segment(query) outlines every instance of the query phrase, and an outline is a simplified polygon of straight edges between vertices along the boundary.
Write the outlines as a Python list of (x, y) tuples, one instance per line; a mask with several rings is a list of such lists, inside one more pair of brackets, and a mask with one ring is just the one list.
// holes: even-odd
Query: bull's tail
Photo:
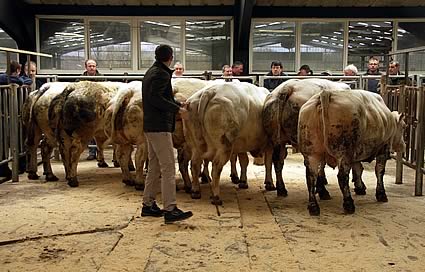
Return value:
[(111, 121), (111, 138), (113, 142), (119, 141), (117, 140), (121, 137), (119, 137), (119, 131), (123, 131), (124, 121), (124, 113), (131, 99), (135, 94), (135, 90), (132, 88), (125, 88), (123, 91), (119, 92), (115, 98), (112, 116)]
[(48, 114), (49, 122), (49, 127), (53, 130), (51, 131), (56, 131), (56, 135), (58, 133), (58, 129), (63, 123), (63, 109), (65, 102), (69, 95), (70, 94), (75, 90), (75, 84), (69, 84), (64, 90), (63, 92), (54, 97), (49, 106)]
[(321, 113), (322, 123), (323, 138), (325, 146), (328, 147), (328, 133), (329, 117), (328, 108), (329, 110), (330, 101), (332, 92), (328, 90), (323, 90), (320, 94)]

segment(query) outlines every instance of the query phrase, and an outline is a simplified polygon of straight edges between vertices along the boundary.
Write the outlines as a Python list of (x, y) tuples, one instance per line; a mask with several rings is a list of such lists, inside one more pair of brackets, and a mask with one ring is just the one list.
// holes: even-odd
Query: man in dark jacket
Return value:
[(22, 86), (24, 84), (28, 84), (28, 85), (32, 84), (32, 81), (28, 82), (24, 82), (24, 81), (19, 75), (21, 71), (21, 64), (20, 64), (16, 61), (11, 61), (10, 64), (10, 76), (9, 76), (5, 73), (0, 74), (0, 85), (7, 85), (10, 83), (14, 83), (20, 85), (18, 86)]
[[(281, 62), (279, 61), (273, 61), (271, 64), (271, 71), (265, 76), (286, 76), (286, 75), (283, 71), (283, 66)], [(278, 86), (285, 81), (287, 80), (285, 79), (279, 78), (273, 79), (275, 78), (268, 78), (264, 80), (264, 87), (268, 89), (270, 92), (272, 91)]]
[[(155, 62), (146, 73), (143, 80), (142, 91), (144, 115), (144, 123), (143, 128), (148, 144), (148, 156), (149, 160), (148, 169), (143, 199), (142, 216), (150, 216), (159, 217), (163, 215), (166, 223), (187, 219), (193, 215), (191, 211), (185, 212), (177, 208), (176, 201), (175, 168), (175, 164), (172, 139), (172, 133), (175, 129), (175, 117), (178, 112), (184, 120), (188, 118), (188, 113), (184, 106), (174, 99), (172, 90), (171, 79), (173, 72), (169, 67), (173, 60), (173, 51), (171, 47), (167, 45), (159, 45), (155, 51)], [(163, 206), (163, 211), (158, 207), (155, 201), (156, 195), (161, 190)]]
[[(379, 70), (379, 59), (376, 57), (373, 56), (369, 58), (368, 65), (368, 69), (365, 75), (381, 75), (381, 73)], [(367, 91), (373, 92), (375, 93), (379, 93), (378, 85), (379, 83), (379, 79), (368, 79), (367, 82)]]

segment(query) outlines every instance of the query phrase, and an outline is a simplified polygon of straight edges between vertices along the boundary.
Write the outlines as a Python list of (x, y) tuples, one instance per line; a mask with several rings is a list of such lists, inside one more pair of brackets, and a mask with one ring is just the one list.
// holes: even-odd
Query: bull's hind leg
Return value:
[(191, 195), (192, 199), (200, 199), (201, 197), (199, 179), (201, 168), (202, 160), (198, 151), (196, 150), (192, 150), (191, 165), (192, 182), (192, 186)]
[(135, 186), (135, 182), (131, 177), (131, 175), (129, 170), (127, 166), (131, 152), (132, 148), (132, 144), (119, 144), (117, 145), (116, 146), (117, 158), (121, 168), (122, 174), (122, 182), (127, 185), (131, 186)]
[(231, 168), (231, 173), (230, 175), (232, 183), (237, 184), (239, 184), (240, 180), (238, 174), (236, 165), (237, 159), (237, 154), (232, 154), (230, 158)]
[(331, 198), (331, 197), (325, 186), (327, 183), (327, 181), (324, 169), (325, 165), (326, 164), (322, 164), (319, 170), (319, 172), (316, 183), (316, 189), (319, 196), (321, 200), (330, 200)]
[(272, 153), (273, 151), (269, 149), (265, 151), (265, 180), (264, 182), (266, 191), (267, 190), (273, 190), (273, 188), (275, 189), (273, 182), (272, 173)]
[(246, 189), (248, 188), (247, 177), (247, 168), (249, 163), (249, 159), (247, 153), (245, 152), (241, 153), (239, 153), (238, 156), (241, 169), (241, 174), (239, 182), (238, 187), (242, 189)]
[(43, 166), (43, 173), (46, 177), (46, 181), (56, 181), (60, 180), (53, 174), (53, 171), (51, 165), (51, 155), (53, 151), (55, 144), (50, 140), (46, 138), (44, 138), (41, 142), (41, 151)]
[(33, 180), (37, 180), (39, 177), (37, 173), (37, 148), (38, 144), (40, 141), (41, 137), (41, 133), (40, 129), (37, 129), (37, 130), (32, 133), (34, 133), (34, 137), (32, 140), (26, 139), (26, 146), (27, 150), (26, 154), (27, 166), (28, 179)]
[(202, 169), (201, 178), (201, 183), (205, 184), (210, 183), (212, 182), (209, 171), (209, 162), (208, 160), (204, 160)]
[(308, 190), (309, 198), (308, 209), (311, 216), (316, 216), (320, 215), (320, 208), (318, 203), (317, 202), (315, 194), (316, 194), (316, 182), (318, 174), (318, 170), (320, 165), (320, 159), (315, 157), (311, 156), (304, 155), (304, 164), (306, 168), (306, 181)]
[(108, 165), (105, 160), (104, 153), (104, 145), (107, 139), (107, 138), (102, 135), (103, 136), (96, 136), (95, 139), (97, 147), (97, 159), (98, 163), (97, 164), (99, 168), (107, 168), (108, 166)]
[(220, 198), (220, 186), (219, 188), (220, 178), (223, 167), (229, 159), (231, 153), (220, 151), (219, 150), (216, 154), (215, 158), (213, 159), (212, 168), (212, 199), (211, 203), (215, 205), (222, 205), (222, 201)]
[(358, 195), (365, 195), (366, 193), (366, 187), (363, 181), (362, 180), (362, 174), (364, 169), (360, 161), (352, 164), (352, 180), (354, 184), (355, 187), (354, 190), (357, 196)]
[(177, 149), (177, 156), (179, 167), (179, 171), (182, 177), (184, 184), (184, 189), (186, 193), (190, 193), (191, 191), (191, 182), (189, 174), (189, 164), (190, 154), (187, 149), (188, 148), (186, 144), (184, 144), (182, 148)]
[(286, 197), (288, 194), (286, 187), (284, 183), (282, 172), (284, 164), (284, 161), (287, 156), (287, 149), (284, 145), (280, 145), (274, 149), (273, 152), (273, 159), (275, 170), (276, 179), (276, 183), (277, 195)]
[(353, 214), (355, 212), (355, 208), (353, 199), (352, 199), (349, 187), (349, 174), (351, 167), (351, 163), (347, 163), (343, 158), (342, 160), (339, 164), (338, 169), (338, 174), (337, 176), (340, 189), (343, 195), (343, 206), (345, 213), (349, 214)]
[[(136, 173), (135, 186), (136, 190), (144, 190), (145, 184), (145, 180), (144, 169), (144, 165), (147, 160), (148, 155), (147, 152), (147, 147), (145, 143), (138, 145), (137, 148), (135, 156), (136, 166)], [(129, 159), (131, 160), (131, 155)]]
[(385, 172), (386, 162), (389, 156), (390, 155), (386, 153), (377, 156), (376, 159), (375, 174), (377, 178), (376, 195), (376, 200), (379, 202), (388, 202), (388, 199), (385, 191), (383, 179)]

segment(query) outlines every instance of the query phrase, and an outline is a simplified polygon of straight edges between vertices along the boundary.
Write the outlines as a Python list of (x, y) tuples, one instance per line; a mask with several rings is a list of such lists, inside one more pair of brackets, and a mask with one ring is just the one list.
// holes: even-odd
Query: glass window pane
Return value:
[[(397, 48), (398, 50), (411, 48), (425, 46), (425, 22), (399, 22), (398, 26), (397, 41)], [(409, 71), (425, 71), (425, 51), (418, 51), (420, 52), (409, 53)], [(401, 71), (404, 71), (404, 55), (397, 55), (397, 59), (400, 63), (402, 68)]]
[(301, 65), (307, 64), (316, 74), (326, 71), (343, 71), (343, 48), (344, 26), (342, 22), (308, 22), (306, 23), (302, 23), (301, 28)]
[(386, 54), (392, 50), (392, 33), (393, 25), (392, 21), (378, 22), (353, 21), (349, 23), (349, 33), (348, 56), (348, 63), (353, 64), (357, 67), (359, 71), (366, 71), (368, 62), (370, 56), (381, 56), (380, 68), (381, 72), (385, 70), (382, 55)]
[(174, 54), (174, 61), (181, 61), (181, 21), (157, 20), (148, 20), (141, 22), (140, 27), (140, 43), (141, 51), (139, 65), (140, 69), (148, 69), (152, 64), (155, 60), (155, 56), (154, 52), (156, 47), (161, 44), (165, 44), (169, 45), (173, 48)]
[(253, 72), (265, 72), (270, 71), (270, 63), (277, 60), (282, 62), (284, 71), (295, 71), (295, 23), (283, 21), (269, 22), (270, 23), (256, 21), (254, 24), (253, 35), (253, 59), (251, 60)]
[(40, 58), (40, 69), (50, 69), (69, 70), (84, 69), (84, 63), (85, 59), (84, 46), (85, 42), (84, 37), (84, 27), (83, 20), (75, 19), (40, 19), (39, 22), (40, 44), (40, 51), (43, 53), (52, 54), (54, 58)]
[[(17, 45), (15, 41), (4, 31), (0, 28), (0, 47), (3, 47), (17, 49)], [(4, 72), (6, 69), (6, 61), (7, 57), (6, 56), (6, 52), (0, 50), (0, 72)], [(17, 54), (15, 53), (11, 53), (10, 56), (11, 60), (17, 60)]]
[(102, 69), (131, 68), (131, 53), (130, 26), (129, 22), (90, 22), (90, 58), (96, 59), (98, 68)]
[(188, 20), (186, 23), (186, 48), (185, 52), (186, 60), (186, 70), (198, 70), (202, 71), (207, 70), (221, 70), (222, 66), (230, 63), (231, 44), (230, 29), (231, 27), (230, 20), (206, 20), (200, 21)]

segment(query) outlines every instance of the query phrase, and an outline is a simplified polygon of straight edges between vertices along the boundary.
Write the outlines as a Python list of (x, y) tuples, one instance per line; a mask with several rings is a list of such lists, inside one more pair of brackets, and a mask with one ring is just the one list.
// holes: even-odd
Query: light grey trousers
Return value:
[(145, 134), (148, 144), (148, 156), (149, 160), (147, 177), (145, 183), (143, 202), (146, 206), (151, 206), (156, 197), (157, 194), (161, 191), (163, 205), (163, 209), (169, 211), (173, 210), (176, 205), (176, 192), (175, 169), (175, 164), (172, 137), (172, 133), (164, 132), (146, 132)]

